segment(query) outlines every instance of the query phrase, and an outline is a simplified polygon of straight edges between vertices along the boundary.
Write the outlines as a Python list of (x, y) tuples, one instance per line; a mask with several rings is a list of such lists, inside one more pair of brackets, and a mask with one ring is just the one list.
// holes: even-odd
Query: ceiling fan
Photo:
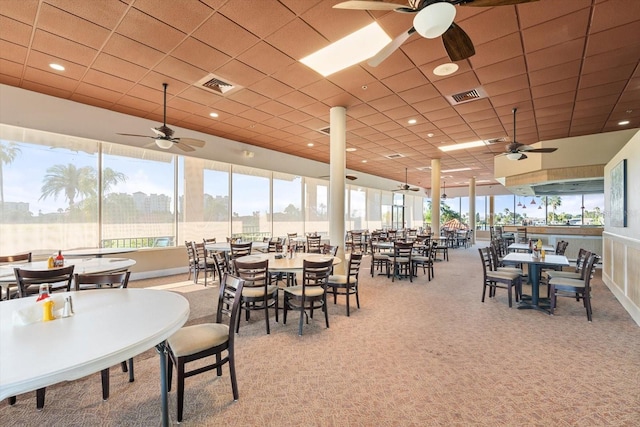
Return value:
[[(350, 181), (357, 180), (358, 178), (356, 175), (352, 174), (346, 174), (345, 177), (348, 180), (352, 180)], [(318, 178), (323, 179), (328, 179), (331, 177), (328, 175), (324, 176), (321, 176)]]
[(411, 187), (408, 183), (407, 167), (406, 169), (405, 167), (405, 183), (401, 185), (400, 184), (398, 189), (391, 190), (394, 192), (401, 192), (405, 193), (411, 191), (416, 192), (420, 190), (419, 188), (415, 187)]
[(174, 131), (166, 125), (166, 108), (167, 104), (166, 100), (168, 83), (163, 83), (164, 91), (164, 100), (163, 123), (162, 125), (151, 129), (155, 134), (155, 136), (123, 133), (116, 133), (119, 135), (141, 137), (154, 139), (157, 146), (163, 149), (170, 149), (175, 144), (180, 149), (186, 152), (194, 151), (196, 147), (200, 148), (204, 146), (205, 141), (197, 139), (187, 138), (177, 138), (173, 137)]
[(400, 4), (374, 0), (349, 0), (337, 4), (332, 7), (340, 9), (385, 11), (394, 11), (402, 13), (415, 13), (412, 27), (407, 31), (399, 35), (382, 49), (368, 61), (369, 66), (376, 67), (401, 46), (415, 32), (426, 38), (435, 38), (442, 36), (443, 43), (448, 55), (453, 62), (464, 60), (474, 55), (475, 51), (472, 41), (462, 28), (453, 22), (456, 14), (455, 5), (486, 7), (521, 4), (539, 0), (407, 0), (409, 5), (405, 6)]
[(513, 141), (506, 145), (506, 151), (499, 155), (504, 155), (510, 160), (523, 160), (529, 157), (524, 153), (550, 153), (555, 152), (558, 148), (533, 148), (527, 145), (517, 142), (516, 137), (516, 116), (517, 108), (514, 107), (512, 111), (513, 113)]

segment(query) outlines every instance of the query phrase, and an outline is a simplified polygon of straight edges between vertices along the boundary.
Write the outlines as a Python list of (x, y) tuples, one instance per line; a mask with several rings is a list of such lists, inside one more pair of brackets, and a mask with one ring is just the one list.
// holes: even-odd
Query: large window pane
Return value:
[(305, 178), (305, 217), (306, 215), (305, 227), (308, 232), (317, 232), (328, 237), (329, 231), (328, 211), (329, 209), (329, 190), (327, 181), (313, 178)]
[(270, 215), (271, 211), (270, 200), (270, 172), (242, 166), (232, 166), (232, 237), (238, 237), (244, 240), (262, 241), (263, 237), (271, 236), (271, 230)]
[(381, 191), (376, 189), (367, 189), (367, 228), (371, 230), (380, 229), (382, 228), (381, 213)]
[(604, 226), (604, 194), (585, 194), (584, 197), (584, 225)]
[(514, 195), (501, 195), (499, 196), (494, 196), (494, 215), (495, 213), (494, 224), (497, 225), (514, 225)]
[(171, 154), (121, 145), (104, 143), (103, 148), (103, 157), (102, 168), (104, 184), (102, 238), (102, 247), (160, 247), (173, 246), (175, 242), (175, 200), (174, 196), (175, 182), (175, 156)]
[[(276, 237), (286, 237), (287, 233), (297, 233), (301, 236), (304, 232), (304, 221), (302, 207), (302, 177), (280, 173), (273, 173), (273, 235)], [(313, 232), (317, 230), (309, 230)]]
[(366, 229), (366, 192), (360, 188), (351, 187), (349, 192), (350, 196), (350, 229), (355, 230), (361, 230)]
[(476, 213), (475, 211), (476, 218), (475, 218), (477, 230), (488, 230), (488, 214), (489, 216), (488, 209), (487, 196), (477, 196), (475, 202), (476, 206), (475, 207)]
[(4, 125), (0, 125), (0, 178), (0, 253), (8, 254), (29, 251), (49, 254), (56, 250), (98, 246), (98, 229), (97, 225), (98, 199), (97, 142), (84, 139)]

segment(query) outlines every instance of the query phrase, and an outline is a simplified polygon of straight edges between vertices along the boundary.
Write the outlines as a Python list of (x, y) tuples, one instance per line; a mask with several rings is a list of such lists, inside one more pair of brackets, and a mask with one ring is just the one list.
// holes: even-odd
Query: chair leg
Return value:
[(550, 285), (550, 292), (551, 296), (550, 303), (550, 314), (552, 315), (554, 314), (554, 310), (556, 306), (556, 298), (555, 287), (552, 285)]
[[(329, 324), (328, 309), (327, 305), (326, 292), (325, 293), (323, 297), (323, 310), (325, 314), (325, 317), (326, 327), (329, 328)], [(348, 296), (347, 297), (348, 299)]]
[(358, 286), (356, 282), (355, 288), (354, 286), (356, 301), (358, 310), (359, 308), (360, 310), (359, 294), (358, 290)]
[(16, 396), (12, 396), (8, 398), (7, 397), (7, 401), (9, 405), (14, 405), (16, 402)]
[[(350, 286), (348, 283), (346, 289), (345, 287), (346, 295), (346, 303), (347, 315), (349, 318), (350, 314)], [(326, 313), (326, 310), (325, 311)]]
[(184, 383), (185, 379), (184, 375), (185, 369), (185, 361), (178, 357), (177, 368), (177, 421), (180, 422), (183, 420), (184, 393)]
[(264, 303), (263, 301), (264, 306), (264, 310), (266, 325), (266, 330), (267, 334), (270, 334), (269, 316), (268, 313), (268, 300), (266, 295), (265, 293)]
[(44, 406), (45, 400), (45, 398), (46, 388), (41, 388), (36, 391), (37, 410), (42, 410)]
[(510, 309), (512, 306), (512, 283), (509, 283), (507, 288), (508, 292), (508, 303)]
[(585, 306), (587, 314), (588, 321), (591, 322), (592, 322), (592, 310), (591, 306), (590, 297), (586, 292), (583, 296)]
[(302, 336), (303, 321), (304, 313), (305, 315), (304, 306), (304, 301), (301, 305), (300, 313), (299, 326), (299, 336)]
[(133, 382), (135, 381), (134, 372), (134, 365), (133, 358), (130, 358), (128, 361), (129, 380), (129, 382)]
[(239, 395), (236, 377), (235, 362), (233, 351), (229, 351), (228, 358), (229, 367), (230, 373), (230, 377), (232, 386), (232, 390), (234, 401), (236, 401), (239, 399)]
[(101, 371), (102, 392), (102, 396), (103, 400), (104, 401), (108, 400), (109, 396), (109, 368), (107, 368)]

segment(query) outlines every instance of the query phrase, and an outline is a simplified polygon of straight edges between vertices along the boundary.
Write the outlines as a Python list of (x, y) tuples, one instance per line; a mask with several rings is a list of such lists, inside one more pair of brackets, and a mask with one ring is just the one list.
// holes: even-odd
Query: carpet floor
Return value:
[[(344, 299), (329, 303), (330, 328), (326, 329), (320, 312), (304, 326), (304, 336), (297, 336), (298, 315), (291, 314), (285, 326), (271, 315), (271, 335), (266, 334), (263, 314), (254, 312), (249, 322), (242, 319), (236, 342), (237, 371), (240, 399), (234, 403), (227, 368), (219, 378), (213, 371), (186, 379), (184, 425), (268, 426), (640, 426), (640, 329), (598, 277), (593, 281), (593, 323), (588, 323), (582, 303), (568, 298), (560, 299), (554, 317), (537, 311), (508, 308), (506, 290), (498, 290), (496, 296), (481, 302), (482, 270), (477, 248), (450, 250), (450, 261), (435, 263), (435, 279), (430, 281), (421, 273), (412, 283), (406, 280), (392, 282), (384, 276), (370, 277), (367, 256), (360, 273), (360, 308), (347, 317)], [(0, 402), (0, 423), (4, 426), (147, 426), (160, 424), (159, 361), (152, 349), (135, 358), (136, 381), (131, 384), (117, 366), (111, 369), (111, 398), (102, 402), (99, 374), (47, 388), (46, 403), (43, 411), (35, 410), (35, 393), (20, 394), (14, 407)], [(153, 287), (181, 293), (191, 304), (190, 324), (212, 320), (219, 287), (195, 285), (184, 275), (130, 283), (130, 287)], [(170, 416), (175, 424), (175, 390), (169, 394)]]

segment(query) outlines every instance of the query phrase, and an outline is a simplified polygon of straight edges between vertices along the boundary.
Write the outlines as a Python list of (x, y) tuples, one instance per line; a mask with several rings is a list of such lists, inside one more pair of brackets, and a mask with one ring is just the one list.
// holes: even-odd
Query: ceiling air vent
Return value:
[(389, 159), (396, 159), (405, 157), (404, 155), (399, 153), (395, 153), (395, 154), (386, 155), (385, 157)]
[(239, 88), (239, 86), (233, 83), (223, 80), (217, 76), (210, 74), (205, 77), (197, 82), (197, 86), (212, 92), (222, 95), (226, 94), (230, 92)]
[(319, 132), (326, 135), (330, 136), (330, 127), (325, 127), (327, 128), (323, 128), (316, 130)]
[(479, 99), (486, 98), (487, 96), (486, 92), (481, 88), (474, 89), (459, 93), (448, 96), (446, 96), (447, 99), (453, 106)]

